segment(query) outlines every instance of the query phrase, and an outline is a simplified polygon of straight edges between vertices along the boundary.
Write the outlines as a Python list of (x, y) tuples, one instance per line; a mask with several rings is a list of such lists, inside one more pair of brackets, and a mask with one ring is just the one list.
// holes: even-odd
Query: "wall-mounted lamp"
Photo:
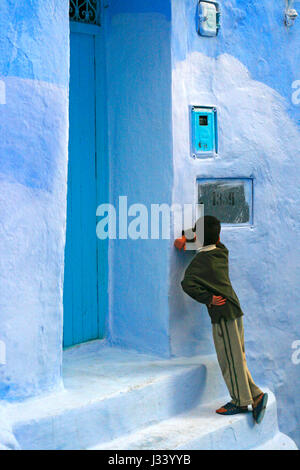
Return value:
[(198, 0), (197, 23), (197, 31), (199, 35), (204, 36), (212, 37), (213, 36), (217, 36), (220, 26), (220, 11), (219, 4), (214, 1), (204, 0), (206, 1)]
[(293, 25), (298, 15), (297, 11), (293, 8), (292, 9), (294, 1), (295, 0), (286, 0), (285, 21), (285, 25), (288, 27), (294, 26)]

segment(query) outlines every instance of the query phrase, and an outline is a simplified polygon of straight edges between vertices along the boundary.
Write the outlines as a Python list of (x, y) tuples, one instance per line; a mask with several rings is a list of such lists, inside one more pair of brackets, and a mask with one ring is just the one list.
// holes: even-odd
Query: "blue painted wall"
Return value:
[[(107, 93), (109, 137), (109, 155), (111, 182), (111, 202), (118, 208), (118, 198), (123, 195), (128, 196), (128, 205), (135, 203), (145, 204), (149, 210), (152, 203), (171, 203), (172, 195), (172, 109), (171, 96), (171, 36), (170, 1), (133, 2), (127, 1), (111, 1), (107, 10), (107, 66), (108, 88)], [(166, 240), (129, 240), (111, 240), (110, 245), (110, 304), (109, 329), (112, 342), (143, 351), (150, 351), (156, 354), (169, 355), (168, 285), (170, 242)]]
[(0, 399), (10, 399), (23, 398), (53, 387), (60, 384), (62, 339), (62, 301), (66, 198), (68, 122), (69, 30), (68, 10), (69, 2), (65, 0), (34, 0), (30, 2), (2, 0), (0, 6), (0, 77), (2, 93), (0, 108), (0, 233), (1, 242), (0, 257), (1, 262), (0, 275), (0, 338), (6, 345), (6, 364), (0, 366)]
[[(197, 177), (254, 177), (254, 224), (252, 228), (227, 228), (222, 230), (222, 240), (230, 250), (231, 276), (245, 313), (245, 325), (247, 356), (250, 368), (257, 382), (270, 387), (278, 398), (281, 429), (300, 442), (299, 429), (300, 414), (297, 400), (300, 383), (299, 367), (292, 363), (292, 342), (300, 338), (300, 324), (298, 320), (300, 259), (298, 250), (300, 197), (298, 177), (300, 171), (299, 148), (299, 107), (292, 104), (292, 82), (299, 77), (300, 61), (298, 51), (300, 47), (299, 20), (288, 32), (283, 23), (284, 2), (235, 0), (222, 2), (222, 28), (217, 38), (201, 38), (195, 32), (196, 3), (188, 0), (173, 0), (172, 5), (172, 61), (174, 177), (174, 202), (191, 202), (195, 196), (195, 181)], [(207, 311), (181, 292), (179, 282), (192, 255), (173, 253), (171, 261), (170, 306), (170, 325), (172, 350), (174, 354), (193, 354), (197, 352), (211, 352), (213, 348)], [(219, 115), (219, 159), (196, 161), (189, 158), (189, 126), (187, 109), (189, 105), (217, 105)], [(294, 5), (299, 8), (299, 2)]]

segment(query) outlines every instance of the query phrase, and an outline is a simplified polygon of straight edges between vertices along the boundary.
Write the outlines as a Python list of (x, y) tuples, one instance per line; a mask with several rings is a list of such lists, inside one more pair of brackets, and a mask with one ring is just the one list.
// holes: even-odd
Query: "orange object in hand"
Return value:
[(184, 249), (184, 250), (186, 249), (185, 244), (186, 246), (186, 241), (187, 241), (185, 236), (184, 235), (180, 238), (177, 238), (174, 242), (174, 246), (179, 250)]
[(221, 296), (217, 296), (213, 295), (211, 304), (216, 306), (220, 306), (225, 304), (227, 300), (227, 299)]

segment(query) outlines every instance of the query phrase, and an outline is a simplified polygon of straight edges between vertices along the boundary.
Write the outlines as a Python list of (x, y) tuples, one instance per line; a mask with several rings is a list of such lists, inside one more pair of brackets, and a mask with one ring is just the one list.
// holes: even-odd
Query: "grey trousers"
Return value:
[(218, 360), (222, 373), (224, 379), (230, 394), (233, 403), (238, 406), (244, 406), (252, 404), (255, 398), (262, 393), (261, 389), (255, 384), (249, 371), (247, 366), (245, 354), (243, 319), (240, 317), (234, 320), (227, 320), (221, 319), (220, 323), (212, 325), (214, 342)]

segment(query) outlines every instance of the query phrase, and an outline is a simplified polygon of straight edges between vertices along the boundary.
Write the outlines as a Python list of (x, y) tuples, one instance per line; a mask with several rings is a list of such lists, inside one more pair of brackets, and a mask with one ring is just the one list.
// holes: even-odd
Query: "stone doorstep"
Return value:
[(224, 386), (215, 356), (202, 356), (187, 358), (161, 359), (111, 347), (76, 349), (65, 354), (64, 371), (64, 390), (17, 403), (9, 404), (6, 411), (15, 436), (23, 449), (39, 449), (86, 448), (127, 434), (146, 426), (186, 411), (210, 400), (224, 395)]
[(163, 359), (105, 345), (97, 343), (64, 352), (64, 390), (17, 403), (7, 405), (6, 414), (16, 437), (22, 449), (76, 449), (101, 448), (105, 449), (156, 448), (182, 449), (205, 448), (221, 448), (225, 441), (234, 448), (241, 448), (241, 436), (249, 446), (254, 447), (264, 442), (269, 442), (278, 437), (277, 414), (275, 397), (270, 393), (270, 400), (264, 423), (259, 427), (254, 428), (251, 414), (232, 417), (223, 417), (215, 414), (215, 409), (225, 402), (225, 388), (215, 356), (201, 356), (189, 358)]

